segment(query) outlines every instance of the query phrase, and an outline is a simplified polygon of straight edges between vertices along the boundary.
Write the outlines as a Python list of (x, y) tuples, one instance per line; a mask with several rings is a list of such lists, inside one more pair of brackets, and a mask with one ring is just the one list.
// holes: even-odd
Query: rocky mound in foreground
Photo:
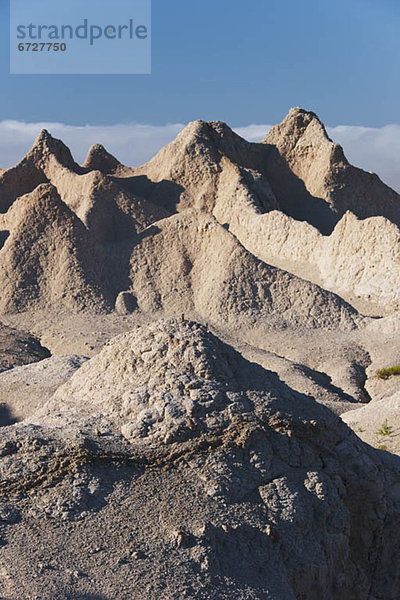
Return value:
[(34, 417), (32, 421), (41, 424), (94, 428), (119, 434), (134, 442), (141, 440), (151, 444), (181, 442), (225, 427), (236, 415), (240, 418), (254, 407), (254, 400), (249, 397), (249, 380), (254, 394), (274, 391), (279, 382), (275, 374), (269, 373), (255, 364), (249, 363), (231, 348), (223, 343), (203, 326), (192, 322), (161, 320), (147, 326), (142, 326), (111, 340), (99, 354), (83, 365), (67, 383), (59, 388), (52, 399)]
[(288, 388), (274, 374), (246, 360), (197, 323), (171, 320), (155, 322), (113, 340), (98, 356), (83, 365), (36, 417), (37, 425), (24, 424), (3, 428), (0, 446), (0, 577), (2, 596), (8, 600), (85, 598), (109, 600), (160, 598), (294, 600), (298, 598), (336, 600), (397, 599), (399, 587), (400, 464), (398, 458), (364, 445), (340, 419), (311, 399)]

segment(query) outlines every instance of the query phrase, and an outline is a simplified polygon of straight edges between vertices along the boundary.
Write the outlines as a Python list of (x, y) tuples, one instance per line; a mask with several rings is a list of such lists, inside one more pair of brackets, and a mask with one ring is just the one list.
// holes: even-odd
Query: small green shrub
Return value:
[(392, 428), (393, 427), (389, 426), (387, 419), (384, 422), (378, 432), (379, 435), (384, 436), (390, 436), (392, 432)]
[(383, 379), (384, 380), (388, 379), (392, 376), (400, 374), (400, 366), (393, 366), (386, 368), (380, 369), (376, 371), (376, 375), (379, 379)]
[(387, 447), (384, 445), (380, 445), (379, 444), (378, 449), (383, 450), (387, 450)]
[(360, 425), (358, 428), (358, 432), (363, 432), (364, 431), (362, 427)]

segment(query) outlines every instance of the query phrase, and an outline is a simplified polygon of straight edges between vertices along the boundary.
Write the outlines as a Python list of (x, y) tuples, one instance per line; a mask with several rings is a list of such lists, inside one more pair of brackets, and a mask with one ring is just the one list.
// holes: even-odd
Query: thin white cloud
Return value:
[[(164, 126), (156, 126), (133, 123), (108, 126), (73, 126), (57, 123), (25, 123), (17, 121), (1, 121), (0, 126), (0, 168), (7, 168), (18, 162), (27, 152), (42, 128), (48, 129), (53, 136), (61, 139), (70, 147), (76, 161), (82, 164), (90, 146), (96, 143), (101, 143), (123, 163), (134, 166), (144, 163), (150, 158), (163, 146), (173, 140), (183, 128), (185, 124), (168, 124)], [(332, 139), (342, 145), (350, 162), (368, 171), (374, 171), (389, 185), (400, 192), (400, 124), (394, 124), (379, 128), (348, 126), (328, 127), (328, 132)], [(234, 128), (237, 133), (250, 141), (257, 142), (262, 140), (270, 129), (270, 125), (252, 124), (245, 127)]]
[(400, 193), (400, 124), (393, 124), (378, 128), (372, 128), (353, 126), (339, 126), (328, 129), (328, 133), (333, 140), (343, 146), (346, 156), (351, 163), (368, 171), (376, 172), (384, 182), (391, 186), (391, 187)]
[(163, 146), (173, 140), (180, 131), (184, 128), (184, 124), (170, 124), (163, 126), (146, 125), (133, 123), (108, 126), (72, 126), (59, 123), (25, 123), (17, 121), (2, 121), (0, 125), (0, 168), (7, 168), (17, 163), (27, 153), (41, 129), (45, 128), (55, 137), (60, 139), (70, 148), (75, 159), (79, 163), (83, 162), (91, 145), (98, 143), (102, 144), (123, 163), (134, 166), (144, 163)]
[[(327, 128), (329, 136), (337, 143), (343, 146), (347, 158), (352, 164), (365, 170), (377, 173), (383, 181), (400, 193), (400, 124), (393, 124), (378, 128), (374, 128), (355, 126), (339, 126)], [(269, 125), (253, 125), (234, 129), (238, 134), (252, 142), (257, 142), (262, 140), (270, 129)]]
[(262, 125), (252, 124), (244, 127), (234, 128), (234, 131), (247, 140), (251, 142), (258, 142), (262, 140), (266, 135), (270, 129), (272, 125)]

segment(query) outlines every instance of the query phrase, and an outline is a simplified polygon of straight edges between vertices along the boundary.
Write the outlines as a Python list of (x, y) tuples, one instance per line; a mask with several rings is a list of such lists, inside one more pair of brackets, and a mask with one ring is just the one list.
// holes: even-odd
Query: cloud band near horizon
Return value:
[[(134, 123), (105, 126), (74, 126), (57, 123), (26, 123), (18, 121), (0, 121), (0, 168), (8, 168), (20, 161), (30, 148), (41, 129), (47, 128), (54, 137), (61, 139), (71, 150), (77, 163), (83, 162), (91, 145), (101, 143), (124, 164), (135, 166), (142, 164), (151, 158), (160, 148), (174, 139), (185, 125), (180, 123), (157, 126)], [(393, 124), (378, 128), (341, 125), (327, 128), (329, 134), (332, 139), (343, 146), (346, 156), (351, 163), (368, 171), (375, 171), (384, 182), (400, 193), (400, 124)], [(239, 135), (252, 142), (260, 141), (270, 129), (270, 125), (259, 125), (254, 124), (244, 127), (234, 128)]]

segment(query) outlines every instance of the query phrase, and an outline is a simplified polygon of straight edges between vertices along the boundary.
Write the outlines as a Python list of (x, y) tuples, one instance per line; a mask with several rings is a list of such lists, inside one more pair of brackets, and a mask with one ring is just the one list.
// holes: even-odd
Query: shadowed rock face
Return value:
[(334, 599), (397, 598), (398, 594), (400, 488), (400, 459), (365, 446), (332, 412), (287, 387), (274, 374), (248, 361), (197, 323), (163, 319), (114, 339), (99, 355), (83, 365), (35, 417), (36, 425), (25, 424), (3, 429), (0, 445), (0, 519), (3, 544), (0, 553), (0, 569), (3, 593), (11, 600), (36, 594), (46, 599), (102, 594), (107, 598), (219, 598)]
[(291, 110), (285, 120), (271, 129), (263, 143), (272, 148), (270, 161), (268, 167), (268, 174), (271, 184), (282, 210), (296, 219), (307, 221), (315, 226), (324, 234), (329, 234), (347, 210), (361, 218), (383, 216), (400, 226), (400, 196), (382, 182), (376, 174), (365, 172), (349, 164), (340, 145), (333, 143), (328, 136), (324, 126), (315, 114), (296, 107)]
[[(50, 357), (50, 353), (48, 349), (42, 346), (37, 338), (25, 332), (17, 330), (0, 323), (0, 379), (7, 376), (14, 368), (31, 363), (36, 363)], [(0, 388), (0, 427), (10, 425), (18, 421), (19, 415), (13, 410), (6, 394)], [(17, 395), (17, 390), (12, 388), (11, 392), (13, 396)], [(24, 382), (25, 391), (30, 382)]]
[(0, 372), (5, 371), (13, 367), (35, 362), (40, 361), (50, 356), (50, 352), (42, 346), (37, 338), (25, 332), (19, 331), (0, 323)]

